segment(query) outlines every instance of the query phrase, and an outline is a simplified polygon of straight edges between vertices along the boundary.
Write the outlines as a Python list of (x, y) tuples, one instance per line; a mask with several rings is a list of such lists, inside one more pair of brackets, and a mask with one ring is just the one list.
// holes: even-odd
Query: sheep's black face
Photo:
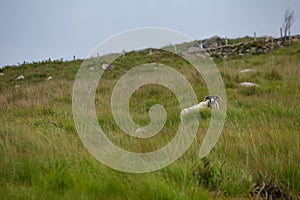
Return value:
[(208, 104), (208, 108), (209, 107), (219, 108), (219, 106), (217, 102), (217, 101), (220, 97), (216, 95), (214, 96), (207, 96), (206, 95), (205, 100), (209, 100)]

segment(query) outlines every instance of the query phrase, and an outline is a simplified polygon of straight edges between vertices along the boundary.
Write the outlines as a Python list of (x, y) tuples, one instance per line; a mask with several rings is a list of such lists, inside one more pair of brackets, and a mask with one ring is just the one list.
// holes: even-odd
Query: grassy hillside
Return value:
[[(206, 199), (249, 198), (256, 197), (265, 184), (274, 193), (279, 191), (287, 196), (293, 196), (296, 200), (300, 195), (300, 42), (287, 47), (279, 49), (263, 55), (238, 57), (217, 61), (217, 65), (222, 75), (226, 87), (228, 106), (227, 116), (224, 129), (219, 141), (207, 158), (199, 161), (198, 154), (199, 148), (210, 121), (210, 110), (201, 111), (203, 120), (197, 134), (197, 138), (189, 150), (178, 160), (162, 170), (146, 174), (129, 174), (116, 171), (103, 165), (91, 156), (83, 146), (76, 132), (72, 116), (72, 89), (75, 77), (82, 61), (62, 62), (50, 62), (27, 64), (16, 67), (7, 67), (3, 69), (4, 75), (0, 77), (0, 199)], [(157, 137), (141, 140), (128, 137), (119, 130), (113, 119), (110, 109), (110, 96), (115, 83), (129, 67), (149, 62), (159, 62), (171, 66), (187, 77), (197, 94), (198, 99), (203, 99), (208, 93), (204, 82), (194, 69), (185, 61), (164, 52), (147, 56), (148, 51), (128, 53), (114, 62), (115, 68), (106, 72), (97, 89), (96, 104), (98, 121), (112, 141), (123, 148), (137, 152), (149, 152), (164, 146), (174, 135), (180, 122), (179, 114), (180, 110), (175, 97), (170, 91), (157, 85), (144, 86), (134, 93), (130, 103), (132, 119), (143, 126), (149, 123), (148, 111), (151, 105), (158, 103), (163, 104), (168, 114), (165, 127)], [(260, 88), (242, 88), (236, 84), (245, 81), (258, 83)], [(256, 72), (240, 74), (240, 69), (253, 68)], [(14, 80), (21, 74), (25, 76), (25, 80)], [(51, 75), (53, 80), (45, 80)]]

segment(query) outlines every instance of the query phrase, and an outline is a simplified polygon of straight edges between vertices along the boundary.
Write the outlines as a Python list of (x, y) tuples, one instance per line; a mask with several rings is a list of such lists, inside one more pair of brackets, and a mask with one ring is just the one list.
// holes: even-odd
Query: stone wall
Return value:
[(248, 42), (241, 42), (236, 44), (228, 45), (224, 45), (210, 48), (206, 48), (202, 49), (199, 47), (190, 47), (187, 52), (189, 54), (194, 54), (204, 50), (208, 52), (212, 57), (217, 58), (226, 58), (230, 56), (236, 55), (240, 55), (241, 56), (246, 55), (263, 54), (275, 49), (283, 47), (287, 45), (291, 44), (291, 42), (300, 40), (300, 35), (295, 35), (297, 36), (292, 36), (289, 38), (284, 39), (282, 38), (276, 38), (268, 37), (260, 38), (255, 41), (255, 40)]

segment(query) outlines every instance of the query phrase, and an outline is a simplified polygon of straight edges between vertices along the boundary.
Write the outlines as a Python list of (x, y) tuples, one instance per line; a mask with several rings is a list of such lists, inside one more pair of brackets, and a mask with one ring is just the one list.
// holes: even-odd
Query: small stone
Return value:
[(259, 85), (254, 83), (248, 82), (243, 82), (239, 84), (240, 86), (249, 87), (259, 87)]
[(254, 69), (244, 69), (239, 72), (241, 73), (247, 73), (252, 72), (256, 72), (256, 70)]

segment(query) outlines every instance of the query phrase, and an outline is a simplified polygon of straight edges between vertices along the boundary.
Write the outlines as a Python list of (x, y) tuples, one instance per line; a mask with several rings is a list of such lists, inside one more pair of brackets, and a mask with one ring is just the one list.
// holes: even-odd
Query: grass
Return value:
[[(300, 136), (299, 132), (300, 122), (300, 73), (299, 62), (300, 43), (276, 50), (263, 55), (252, 55), (237, 58), (233, 57), (223, 60), (216, 60), (226, 86), (228, 108), (226, 121), (220, 140), (207, 158), (200, 160), (197, 155), (202, 141), (210, 122), (210, 110), (201, 111), (202, 121), (194, 143), (182, 157), (168, 167), (152, 173), (142, 174), (129, 174), (116, 171), (105, 166), (92, 157), (84, 147), (78, 137), (72, 117), (72, 89), (76, 73), (82, 61), (62, 62), (49, 62), (26, 64), (16, 67), (7, 67), (3, 69), (5, 75), (0, 78), (0, 199), (242, 199), (251, 199), (251, 188), (257, 183), (274, 181), (286, 193), (296, 198), (300, 191)], [(133, 95), (130, 102), (131, 116), (136, 123), (146, 126), (150, 121), (148, 110), (154, 104), (159, 103), (165, 106), (168, 116), (164, 129), (157, 136), (147, 139), (135, 139), (123, 134), (114, 122), (110, 108), (111, 93), (116, 82), (130, 67), (149, 62), (158, 62), (171, 66), (187, 77), (197, 94), (198, 100), (209, 94), (203, 81), (186, 61), (163, 52), (147, 56), (147, 52), (131, 52), (115, 61), (115, 69), (106, 72), (97, 89), (96, 103), (98, 122), (113, 142), (125, 149), (136, 152), (148, 152), (163, 147), (174, 135), (180, 122), (179, 114), (180, 110), (175, 96), (165, 88), (155, 85), (149, 85), (139, 88)], [(245, 81), (258, 83), (260, 88), (242, 88), (236, 84)], [(257, 71), (240, 75), (240, 69), (253, 68)], [(25, 80), (14, 80), (20, 74), (25, 75)], [(50, 75), (54, 78), (48, 81), (45, 79)]]

